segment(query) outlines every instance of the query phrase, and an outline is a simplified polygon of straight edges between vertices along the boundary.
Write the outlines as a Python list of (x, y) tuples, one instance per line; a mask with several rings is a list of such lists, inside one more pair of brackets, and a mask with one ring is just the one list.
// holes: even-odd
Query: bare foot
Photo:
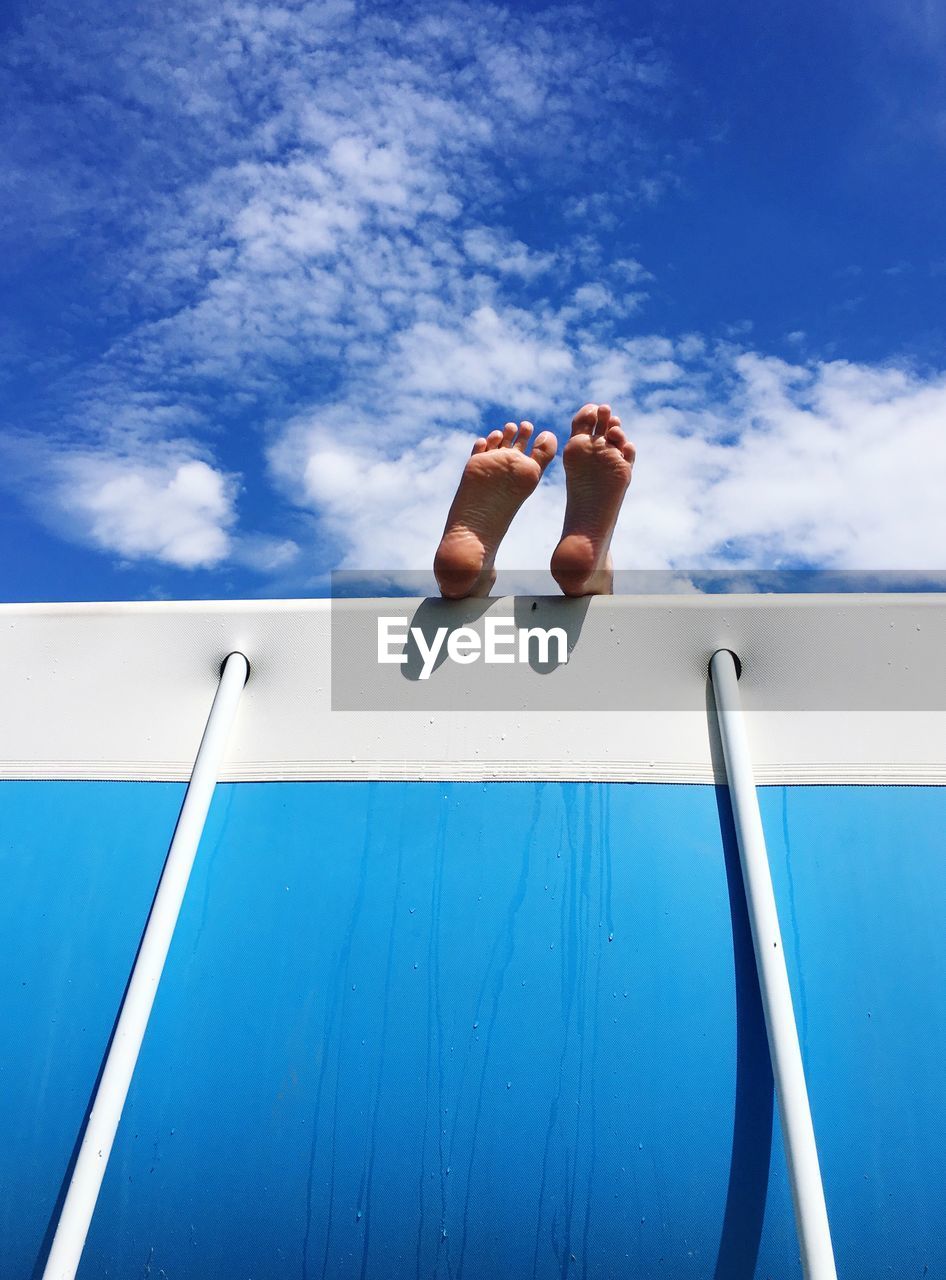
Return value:
[(551, 571), (565, 595), (611, 594), (613, 585), (613, 570), (610, 552), (611, 539), (633, 468), (636, 448), (627, 441), (620, 422), (607, 405), (585, 404), (572, 421), (572, 435), (564, 449), (563, 458), (567, 487), (567, 500), (562, 537), (552, 556)]
[(504, 428), (476, 441), (449, 512), (441, 542), (434, 559), (434, 573), (443, 596), (455, 599), (487, 595), (495, 580), (494, 560), (497, 549), (513, 518), (525, 499), (533, 492), (557, 448), (557, 440), (552, 432), (544, 431), (537, 437), (530, 456), (524, 451), (535, 427), (524, 420), (518, 425), (509, 421)]

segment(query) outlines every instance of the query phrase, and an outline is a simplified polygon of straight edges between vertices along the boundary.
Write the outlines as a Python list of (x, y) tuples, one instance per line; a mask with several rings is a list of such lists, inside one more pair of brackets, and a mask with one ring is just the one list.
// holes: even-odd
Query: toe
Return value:
[(557, 439), (551, 431), (543, 431), (537, 438), (533, 447), (531, 456), (539, 465), (543, 472), (554, 457), (557, 450)]
[(594, 429), (597, 419), (598, 406), (590, 403), (584, 405), (575, 416), (572, 421), (572, 435), (581, 434), (590, 434)]
[(480, 437), (475, 442), (472, 449), (472, 455), (476, 455), (485, 451), (487, 447), (487, 442), (485, 438)]
[(533, 424), (527, 421), (522, 421), (519, 425), (519, 430), (514, 447), (519, 451), (524, 452), (527, 444), (533, 433), (534, 429)]
[(607, 443), (618, 449), (622, 449), (626, 441), (625, 435), (618, 421), (616, 426), (616, 420), (612, 419), (611, 425), (607, 429), (605, 436)]
[(622, 455), (626, 461), (633, 465), (636, 458), (636, 450), (634, 444), (628, 441), (622, 446)]
[(603, 436), (608, 429), (611, 419), (611, 413), (610, 406), (606, 404), (602, 404), (597, 407), (597, 411), (593, 434), (596, 436)]
[(502, 433), (501, 447), (510, 447), (515, 438), (518, 430), (517, 424), (513, 422), (507, 422), (504, 426)]
[(499, 447), (503, 440), (503, 432), (497, 429), (489, 434), (486, 440), (486, 449), (490, 451)]

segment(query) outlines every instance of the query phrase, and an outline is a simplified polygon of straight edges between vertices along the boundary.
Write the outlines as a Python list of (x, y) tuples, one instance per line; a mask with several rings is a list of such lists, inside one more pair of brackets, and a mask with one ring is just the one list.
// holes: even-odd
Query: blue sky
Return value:
[[(2, 95), (0, 508), (4, 538), (0, 598), (9, 600), (324, 595), (336, 567), (397, 573), (427, 568), (471, 438), (513, 416), (562, 432), (583, 400), (610, 400), (639, 448), (635, 480), (614, 544), (620, 568), (941, 569), (946, 538), (946, 181), (946, 6), (830, 3), (466, 4), (55, 4), (7, 5), (0, 19)], [(542, 570), (561, 526), (564, 477), (556, 464), (514, 524), (499, 565)]]

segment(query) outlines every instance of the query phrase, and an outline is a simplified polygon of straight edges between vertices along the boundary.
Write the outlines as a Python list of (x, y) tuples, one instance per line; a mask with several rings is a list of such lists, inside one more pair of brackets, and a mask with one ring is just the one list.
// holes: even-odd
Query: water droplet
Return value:
[(613, 932), (612, 932), (608, 934), (608, 941), (609, 943), (613, 941), (614, 937), (614, 936)]
[(473, 1024), (473, 1028), (474, 1030), (478, 1029), (479, 1024), (478, 1022), (474, 1022)]
[(409, 909), (409, 913), (413, 915), (415, 912), (415, 907), (410, 907)]
[(357, 1209), (356, 1214), (356, 1220), (361, 1220), (362, 1216), (362, 1211)]
[(506, 1086), (507, 1090), (511, 1089), (511, 1081), (507, 1081)]

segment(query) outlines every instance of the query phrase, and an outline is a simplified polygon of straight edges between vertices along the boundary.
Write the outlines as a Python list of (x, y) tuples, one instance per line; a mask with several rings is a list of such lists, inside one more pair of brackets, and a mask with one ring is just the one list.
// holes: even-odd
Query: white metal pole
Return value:
[(221, 676), (122, 1006), (43, 1274), (43, 1280), (72, 1280), (76, 1274), (111, 1150), (133, 1074), (217, 780), (219, 769), (239, 701), (250, 667), (243, 653), (230, 653), (222, 665)]
[(710, 669), (752, 934), (795, 1213), (803, 1270), (806, 1280), (836, 1280), (836, 1268), (799, 1041), (745, 725), (743, 720), (735, 657), (729, 650), (718, 650), (711, 658)]

